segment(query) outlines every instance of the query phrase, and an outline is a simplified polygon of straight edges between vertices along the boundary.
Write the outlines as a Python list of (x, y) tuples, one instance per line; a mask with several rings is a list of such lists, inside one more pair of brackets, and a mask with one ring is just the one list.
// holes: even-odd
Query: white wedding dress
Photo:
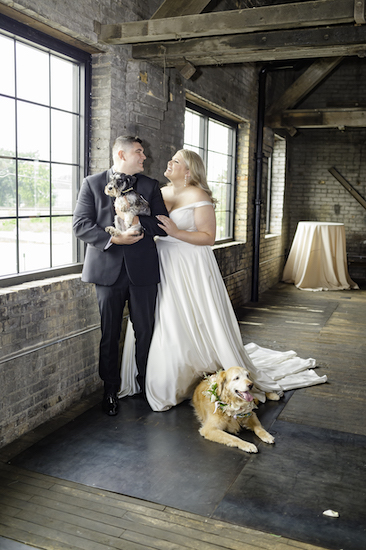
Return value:
[[(244, 346), (237, 321), (224, 283), (211, 247), (188, 244), (173, 237), (158, 237), (156, 241), (160, 262), (161, 282), (158, 289), (155, 319), (155, 327), (150, 349), (146, 374), (146, 393), (149, 404), (154, 411), (164, 411), (190, 397), (198, 381), (204, 374), (238, 365), (248, 369), (256, 388), (256, 397), (265, 402), (265, 392), (276, 392), (281, 395), (287, 390), (321, 383), (327, 380), (326, 376), (320, 377), (312, 370), (315, 366), (315, 359), (300, 359), (294, 351), (280, 352), (262, 348), (253, 343)], [(135, 361), (135, 341), (132, 326), (129, 320), (126, 333), (122, 357), (120, 398), (137, 393), (141, 390), (136, 382), (137, 369)], [(181, 230), (195, 231), (194, 210), (212, 203), (201, 201), (173, 210), (169, 216)]]

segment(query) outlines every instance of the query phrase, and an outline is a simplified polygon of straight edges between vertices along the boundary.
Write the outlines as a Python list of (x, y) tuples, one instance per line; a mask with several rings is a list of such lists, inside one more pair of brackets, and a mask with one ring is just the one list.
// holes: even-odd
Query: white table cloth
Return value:
[(294, 283), (297, 288), (310, 291), (333, 290), (358, 289), (358, 285), (349, 277), (347, 264), (345, 231), (343, 223), (319, 222), (299, 222), (296, 231), (287, 261), (285, 265), (282, 280), (287, 283)]

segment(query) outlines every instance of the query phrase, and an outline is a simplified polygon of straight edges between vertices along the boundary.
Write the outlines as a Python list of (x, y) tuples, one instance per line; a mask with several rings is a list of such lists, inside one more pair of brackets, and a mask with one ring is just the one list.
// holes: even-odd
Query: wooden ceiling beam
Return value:
[[(163, 3), (153, 15), (150, 19), (156, 19), (169, 18), (179, 16), (189, 15), (201, 13), (204, 8), (209, 4), (210, 0), (165, 0)], [(193, 64), (185, 60), (182, 64), (176, 67), (185, 79), (190, 79), (196, 71), (196, 69)]]
[(182, 63), (186, 60), (196, 66), (252, 62), (261, 62), (309, 58), (316, 58), (348, 56), (366, 57), (366, 26), (343, 25), (335, 27), (308, 29), (301, 29), (260, 33), (183, 40), (178, 42), (167, 42), (147, 44), (143, 44), (132, 46), (132, 55), (134, 59), (143, 59), (167, 67), (174, 67)]
[(266, 114), (267, 119), (274, 115), (280, 113), (286, 109), (290, 109), (294, 107), (305, 97), (327, 76), (337, 67), (344, 57), (335, 57), (333, 58), (325, 58), (316, 60), (284, 93), (282, 96), (267, 109)]
[(279, 116), (273, 119), (270, 124), (265, 123), (272, 128), (286, 128), (290, 127), (299, 128), (338, 128), (342, 129), (345, 127), (366, 127), (366, 110), (363, 108), (341, 108), (339, 109), (306, 109), (286, 110)]
[(98, 40), (103, 43), (110, 44), (128, 44), (185, 39), (259, 32), (270, 30), (335, 25), (355, 22), (355, 0), (315, 0), (311, 1), (252, 8), (190, 15), (113, 24), (101, 25)]

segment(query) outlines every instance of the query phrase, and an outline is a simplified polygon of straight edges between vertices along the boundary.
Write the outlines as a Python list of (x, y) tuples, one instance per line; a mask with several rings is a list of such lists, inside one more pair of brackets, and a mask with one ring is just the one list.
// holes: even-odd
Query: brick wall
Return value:
[[(288, 192), (291, 209), (289, 216), (290, 231), (289, 236), (289, 244), (291, 243), (298, 221), (305, 220), (326, 221), (344, 223), (346, 235), (347, 251), (355, 254), (366, 255), (366, 211), (328, 171), (333, 165), (362, 196), (366, 198), (366, 129), (345, 127), (337, 129), (311, 129), (301, 130), (288, 142), (290, 163)], [(364, 91), (366, 84), (366, 59), (354, 57), (345, 59), (329, 77), (319, 85), (315, 92), (305, 99), (300, 106), (307, 109), (338, 107), (352, 107), (365, 106)], [(366, 272), (364, 267), (361, 276), (365, 278)]]
[(1, 340), (0, 365), (0, 446), (11, 441), (64, 410), (72, 403), (96, 390), (100, 385), (97, 369), (100, 332), (99, 327), (99, 317), (95, 296), (94, 285), (80, 283), (80, 275), (71, 275), (60, 278), (56, 278), (0, 289), (0, 330)]

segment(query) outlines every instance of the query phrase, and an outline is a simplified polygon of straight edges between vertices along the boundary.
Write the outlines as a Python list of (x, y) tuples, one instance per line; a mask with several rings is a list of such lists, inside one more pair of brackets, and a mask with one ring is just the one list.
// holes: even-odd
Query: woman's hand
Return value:
[(195, 208), (194, 215), (196, 230), (192, 231), (180, 229), (177, 226), (168, 216), (161, 215), (156, 216), (160, 223), (158, 226), (164, 230), (167, 234), (190, 244), (203, 246), (208, 245), (212, 246), (215, 242), (216, 222), (214, 210), (211, 205), (205, 205), (198, 208)]
[(176, 225), (169, 217), (162, 215), (158, 215), (156, 216), (160, 223), (157, 225), (161, 228), (170, 236), (176, 237), (179, 231), (179, 230)]

